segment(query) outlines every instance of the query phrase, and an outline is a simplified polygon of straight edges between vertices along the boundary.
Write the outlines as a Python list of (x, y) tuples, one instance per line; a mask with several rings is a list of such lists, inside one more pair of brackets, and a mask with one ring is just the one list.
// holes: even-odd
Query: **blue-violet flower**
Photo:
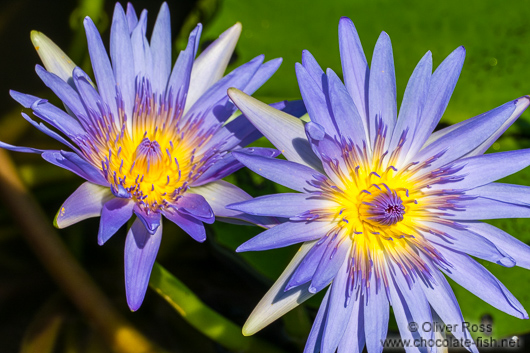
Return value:
[[(249, 195), (237, 187), (220, 179), (243, 167), (229, 152), (240, 149), (261, 136), (246, 118), (229, 119), (236, 110), (226, 94), (228, 87), (237, 87), (250, 95), (270, 78), (280, 65), (281, 58), (263, 63), (263, 54), (223, 76), (241, 31), (239, 23), (228, 29), (195, 59), (202, 27), (200, 23), (191, 33), (186, 49), (182, 51), (172, 69), (170, 16), (168, 6), (164, 2), (158, 15), (150, 41), (146, 39), (147, 11), (142, 11), (139, 19), (130, 3), (125, 12), (120, 4), (116, 4), (110, 33), (110, 60), (98, 31), (90, 17), (84, 20), (90, 57), (96, 84), (42, 33), (32, 31), (32, 40), (46, 68), (37, 65), (36, 72), (42, 80), (65, 104), (66, 113), (46, 100), (11, 90), (11, 96), (47, 124), (37, 123), (23, 113), (24, 118), (41, 131), (61, 142), (71, 150), (43, 150), (0, 143), (0, 147), (16, 151), (38, 153), (48, 162), (71, 171), (87, 180), (63, 204), (56, 217), (55, 226), (62, 228), (87, 218), (101, 215), (98, 243), (103, 244), (135, 214), (136, 218), (128, 233), (125, 244), (125, 278), (127, 301), (131, 310), (137, 310), (143, 301), (154, 261), (160, 244), (162, 232), (161, 215), (175, 223), (197, 241), (206, 241), (205, 223), (213, 223), (215, 217), (240, 219), (258, 224), (267, 221), (226, 209), (225, 204), (251, 199)], [(276, 156), (276, 151), (263, 148), (250, 148), (247, 152), (268, 156)], [(280, 102), (275, 107), (297, 110), (304, 107)]]
[[(287, 160), (234, 152), (237, 159), (256, 173), (298, 192), (263, 196), (227, 207), (253, 215), (288, 218), (286, 222), (267, 230), (240, 246), (238, 251), (266, 250), (303, 242), (301, 249), (251, 315), (244, 328), (244, 334), (252, 334), (329, 285), (306, 344), (305, 352), (361, 352), (366, 343), (368, 353), (381, 352), (386, 335), (391, 305), (403, 339), (420, 343), (406, 351), (431, 351), (431, 347), (421, 347), (421, 342), (433, 342), (434, 330), (422, 329), (422, 323), (432, 323), (441, 318), (445, 323), (459, 325), (453, 333), (458, 339), (469, 340), (468, 350), (476, 351), (455, 297), (444, 274), (485, 301), (507, 313), (520, 318), (528, 318), (526, 311), (508, 290), (484, 267), (468, 255), (509, 267), (514, 265), (530, 268), (530, 248), (494, 226), (478, 221), (484, 219), (530, 217), (530, 191), (528, 187), (493, 182), (530, 165), (530, 149), (483, 154), (529, 105), (530, 97), (524, 96), (478, 116), (433, 133), (448, 104), (463, 65), (465, 50), (460, 46), (446, 58), (433, 73), (430, 51), (421, 59), (409, 80), (398, 116), (393, 55), (389, 36), (383, 32), (377, 41), (369, 69), (356, 29), (349, 18), (341, 18), (339, 25), (339, 40), (344, 82), (329, 68), (325, 73), (308, 51), (304, 51), (296, 70), (301, 93), (311, 121), (304, 126), (300, 120), (257, 101), (236, 89), (229, 89), (229, 96), (253, 124), (281, 151)], [(409, 322), (421, 323), (418, 331), (409, 329)]]

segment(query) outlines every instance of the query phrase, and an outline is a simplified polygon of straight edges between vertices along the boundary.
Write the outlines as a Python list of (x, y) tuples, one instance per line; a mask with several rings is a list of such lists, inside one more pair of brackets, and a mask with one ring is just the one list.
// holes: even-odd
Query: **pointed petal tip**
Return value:
[(230, 27), (222, 33), (219, 37), (219, 38), (230, 37), (229, 41), (233, 43), (234, 47), (239, 39), (240, 36), (242, 31), (242, 26), (241, 22), (237, 22), (232, 26)]
[(33, 30), (30, 35), (31, 40), (46, 70), (57, 75), (65, 81), (67, 81), (76, 65), (72, 61), (51, 39), (41, 32)]
[(138, 298), (131, 298), (127, 297), (127, 303), (131, 312), (135, 312), (140, 308), (143, 301), (143, 298), (140, 299), (142, 300), (138, 300)]
[(40, 39), (43, 37), (41, 36), (46, 36), (41, 32), (36, 30), (32, 30), (30, 33), (30, 38), (34, 46), (37, 47)]
[[(301, 63), (297, 62), (295, 64), (295, 69), (297, 72), (297, 74), (299, 70), (305, 69), (303, 65)], [(308, 53), (305, 55), (310, 55), (310, 52), (308, 51), (304, 51), (306, 52)], [(304, 54), (304, 53), (303, 51), (303, 56)]]
[(61, 210), (63, 208), (60, 208), (57, 212), (53, 220), (53, 226), (58, 229), (61, 229), (61, 227), (58, 222), (58, 218)]
[(252, 325), (250, 321), (251, 319), (251, 317), (249, 317), (249, 318), (242, 328), (242, 334), (247, 337), (252, 335), (259, 331), (259, 329), (256, 329), (256, 325)]
[(249, 96), (245, 94), (245, 93), (238, 89), (234, 87), (232, 87), (227, 90), (227, 93), (232, 100), (239, 98), (246, 98)]
[(383, 31), (382, 31), (378, 39), (378, 43), (380, 40), (384, 40), (386, 42), (391, 42), (390, 36), (389, 36), (387, 32)]
[(241, 33), (242, 29), (242, 23), (238, 21), (238, 22), (235, 23), (230, 29), (235, 32), (237, 31), (237, 32)]
[(464, 46), (460, 46), (458, 47), (454, 50), (452, 54), (457, 54), (463, 56), (463, 58), (465, 58), (466, 52), (466, 50)]
[(114, 11), (121, 11), (119, 10), (123, 11), (124, 15), (125, 13), (125, 11), (123, 7), (120, 2), (116, 2), (115, 6), (114, 7)]
[(525, 108), (529, 106), (530, 104), (530, 95), (525, 95), (513, 101), (516, 106), (525, 107)]
[(239, 211), (238, 206), (243, 203), (247, 201), (242, 201), (244, 202), (233, 203), (225, 206), (227, 209)]
[(504, 267), (513, 267), (516, 265), (516, 261), (512, 258), (508, 256), (506, 256), (497, 261), (497, 265), (498, 264)]

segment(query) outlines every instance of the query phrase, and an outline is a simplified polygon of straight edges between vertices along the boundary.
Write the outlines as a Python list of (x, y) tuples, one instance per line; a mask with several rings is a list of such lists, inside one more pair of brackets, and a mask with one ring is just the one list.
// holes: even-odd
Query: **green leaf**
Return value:
[(241, 327), (235, 324), (207, 306), (187, 287), (159, 264), (155, 263), (152, 272), (149, 285), (153, 289), (163, 298), (191, 325), (206, 336), (230, 350), (234, 352), (269, 353), (281, 353), (281, 350), (273, 346), (254, 337), (246, 337), (242, 335)]

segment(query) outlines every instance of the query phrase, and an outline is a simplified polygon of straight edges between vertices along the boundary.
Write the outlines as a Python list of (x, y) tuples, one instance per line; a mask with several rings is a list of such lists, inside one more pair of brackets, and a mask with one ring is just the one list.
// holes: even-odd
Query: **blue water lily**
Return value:
[[(462, 325), (463, 319), (458, 303), (444, 274), (491, 305), (517, 318), (528, 318), (526, 311), (511, 293), (483, 266), (469, 256), (476, 257), (509, 267), (514, 265), (530, 268), (530, 247), (499, 229), (480, 220), (486, 219), (530, 217), (530, 192), (529, 187), (493, 182), (530, 165), (530, 149), (483, 154), (529, 105), (530, 97), (524, 96), (485, 113), (433, 133), (448, 104), (463, 65), (465, 54), (464, 47), (457, 48), (432, 72), (432, 57), (429, 51), (418, 63), (408, 83), (398, 115), (393, 57), (390, 39), (384, 31), (377, 41), (369, 69), (356, 29), (349, 18), (341, 18), (339, 26), (339, 42), (344, 82), (330, 69), (324, 72), (310, 53), (305, 50), (296, 71), (301, 93), (311, 121), (304, 125), (299, 119), (265, 105), (235, 88), (229, 89), (229, 95), (238, 107), (283, 154), (287, 161), (243, 152), (233, 152), (237, 159), (253, 171), (296, 192), (264, 196), (230, 205), (230, 209), (258, 216), (280, 217), (288, 220), (261, 233), (240, 246), (238, 251), (264, 250), (302, 243), (300, 250), (251, 315), (244, 327), (244, 334), (252, 334), (318, 292), (328, 287), (305, 347), (305, 352), (361, 352), (365, 344), (369, 353), (382, 352), (391, 305), (402, 337), (411, 343), (407, 351), (432, 351), (423, 342), (432, 342), (434, 330), (422, 329), (421, 323), (431, 323), (439, 319), (462, 328), (452, 333), (457, 339), (468, 340), (467, 349), (477, 352), (469, 333)], [(421, 324), (417, 331), (409, 330), (410, 321)]]
[[(213, 223), (216, 217), (223, 219), (233, 218), (266, 226), (268, 219), (254, 217), (224, 208), (227, 204), (251, 199), (249, 195), (239, 188), (221, 179), (242, 167), (230, 151), (241, 149), (262, 135), (246, 118), (231, 118), (236, 109), (227, 96), (227, 88), (236, 86), (250, 95), (270, 78), (281, 64), (281, 58), (265, 62), (263, 54), (223, 76), (241, 32), (241, 25), (237, 23), (226, 31), (196, 58), (202, 26), (198, 25), (190, 34), (187, 46), (180, 54), (172, 69), (170, 16), (168, 6), (164, 2), (158, 15), (150, 41), (146, 39), (147, 11), (142, 11), (139, 19), (130, 3), (125, 11), (119, 3), (115, 6), (110, 38), (110, 60), (99, 33), (91, 19), (87, 17), (84, 22), (95, 82), (47, 37), (39, 32), (32, 32), (32, 40), (46, 68), (37, 65), (36, 72), (42, 80), (64, 103), (66, 112), (38, 97), (11, 91), (11, 96), (45, 123), (38, 123), (23, 112), (23, 117), (41, 131), (63, 143), (69, 150), (43, 150), (0, 143), (0, 147), (16, 151), (38, 153), (48, 162), (71, 171), (87, 180), (62, 204), (55, 221), (56, 227), (63, 228), (87, 218), (101, 216), (98, 243), (103, 244), (134, 215), (135, 220), (128, 232), (125, 245), (125, 280), (128, 305), (133, 310), (138, 309), (143, 300), (162, 235), (162, 216), (175, 223), (198, 242), (206, 240), (205, 223)], [(281, 102), (273, 106), (304, 113), (303, 104)], [(276, 150), (261, 148), (249, 148), (248, 153), (266, 156), (276, 156)]]

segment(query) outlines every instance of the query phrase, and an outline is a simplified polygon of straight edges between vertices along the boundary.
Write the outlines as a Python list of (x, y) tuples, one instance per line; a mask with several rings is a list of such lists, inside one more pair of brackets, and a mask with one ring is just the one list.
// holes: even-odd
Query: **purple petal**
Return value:
[(167, 4), (165, 1), (161, 6), (159, 13), (154, 26), (150, 42), (153, 61), (153, 92), (163, 93), (165, 91), (171, 69), (171, 50), (172, 46), (171, 39), (171, 25), (169, 9)]
[[(295, 64), (297, 78), (301, 94), (309, 115), (312, 121), (317, 123), (322, 126), (327, 133), (333, 136), (337, 135), (338, 133), (333, 123), (333, 119), (331, 115), (331, 111), (329, 105), (329, 97), (326, 97), (328, 93), (328, 84), (326, 75), (322, 75), (322, 79), (325, 83), (325, 93), (321, 90), (304, 66), (298, 63)], [(321, 82), (319, 86), (323, 86)]]
[[(410, 322), (415, 322), (410, 311), (410, 307), (403, 295), (403, 291), (396, 287), (396, 283), (390, 282), (389, 286), (390, 299), (395, 317), (401, 337), (406, 341), (414, 342), (416, 340), (420, 340), (419, 332), (410, 330), (409, 325)], [(407, 353), (412, 352), (422, 352), (417, 348), (412, 348), (408, 347), (406, 351)], [(420, 323), (427, 322), (432, 322), (432, 319), (428, 321), (419, 321)], [(425, 302), (425, 296), (421, 293)], [(422, 331), (420, 326), (418, 331)]]
[(322, 199), (311, 195), (300, 193), (284, 193), (282, 194), (265, 195), (251, 200), (228, 205), (227, 207), (232, 210), (236, 210), (254, 215), (259, 215), (279, 217), (293, 217), (301, 214), (306, 211), (330, 207), (335, 204), (334, 202)]
[[(292, 275), (285, 287), (285, 291), (288, 291), (293, 288), (297, 287), (306, 283), (310, 281), (313, 277), (324, 254), (327, 249), (331, 237), (329, 236), (322, 239), (315, 243), (302, 260)], [(314, 291), (308, 291), (311, 293), (317, 293)]]
[[(233, 152), (226, 154), (205, 171), (197, 180), (193, 182), (192, 186), (198, 186), (203, 184), (221, 179), (244, 167), (236, 157)], [(274, 157), (280, 154), (277, 150), (268, 148), (252, 147), (251, 148), (239, 149), (237, 153), (241, 152), (247, 155), (255, 156)]]
[(446, 269), (442, 269), (449, 277), (466, 289), (494, 307), (516, 317), (524, 319), (528, 319), (528, 315), (521, 304), (517, 300), (506, 288), (503, 284), (498, 281), (488, 270), (467, 255), (440, 246), (437, 249), (451, 265), (451, 268)]
[(419, 123), (421, 115), (423, 111), (429, 88), (432, 71), (432, 55), (429, 50), (424, 56), (417, 65), (408, 82), (400, 109), (397, 122), (392, 134), (392, 138), (389, 147), (389, 151), (395, 150), (403, 137), (405, 136), (405, 140), (400, 155), (402, 160), (406, 156), (409, 148), (414, 140), (414, 132)]
[[(431, 233), (427, 232), (422, 232), (423, 236), (432, 243), (445, 246), (451, 249), (468, 254), (472, 256), (476, 257), (508, 267), (513, 267), (516, 261), (508, 255), (505, 251), (496, 247), (492, 242), (478, 234), (466, 229), (461, 229), (461, 227), (452, 227), (440, 223), (428, 222), (421, 222), (428, 228), (435, 231)], [(450, 237), (445, 236), (446, 233)]]
[[(262, 64), (264, 57), (265, 56), (261, 55), (240, 66), (218, 81), (213, 85), (200, 97), (196, 101), (186, 114), (188, 116), (203, 114), (206, 126), (217, 124), (224, 121), (231, 116), (235, 108), (232, 103), (228, 103), (227, 89), (232, 87), (239, 89), (244, 89)], [(219, 114), (215, 108), (220, 106), (226, 106), (222, 109), (224, 114)], [(205, 109), (209, 111), (209, 114), (204, 114)]]
[(350, 320), (357, 320), (357, 317), (352, 317), (352, 310), (354, 306), (351, 300), (348, 300), (346, 295), (350, 268), (348, 259), (346, 258), (332, 283), (330, 287), (331, 292), (328, 307), (328, 311), (323, 334), (321, 348), (321, 352), (335, 352), (343, 336), (346, 332), (346, 328)]
[(387, 33), (382, 32), (375, 46), (371, 65), (369, 81), (369, 121), (370, 141), (373, 147), (376, 138), (379, 121), (381, 121), (388, 134), (392, 133), (397, 117), (396, 87), (394, 66), (391, 42)]
[(311, 221), (313, 222), (287, 222), (273, 227), (261, 233), (239, 246), (235, 252), (256, 251), (260, 251), (278, 248), (287, 246), (302, 242), (315, 240), (324, 237), (332, 227), (328, 222)]
[(339, 187), (344, 187), (342, 178), (330, 165), (337, 163), (337, 165), (344, 175), (349, 175), (350, 172), (343, 158), (342, 149), (332, 137), (327, 134), (320, 140), (314, 139), (315, 135), (315, 131), (310, 130), (318, 130), (318, 127), (314, 128), (314, 123), (310, 123), (306, 124), (306, 130), (308, 137), (315, 152), (323, 162), (323, 168), (327, 176)]
[(417, 155), (412, 158), (421, 161), (438, 154), (444, 152), (439, 158), (432, 162), (430, 166), (421, 171), (426, 173), (454, 160), (463, 156), (476, 148), (485, 141), (502, 126), (507, 119), (509, 119), (516, 107), (517, 100), (505, 104), (482, 115), (480, 119), (475, 120), (454, 130), (438, 139), (436, 142), (431, 144), (419, 151)]
[(475, 196), (511, 203), (522, 205), (530, 206), (530, 187), (522, 185), (507, 184), (501, 183), (491, 183), (466, 191), (466, 195)]
[[(220, 151), (230, 151), (237, 147), (244, 147), (263, 136), (261, 132), (242, 114), (236, 117), (221, 128), (202, 148), (206, 150), (218, 145), (221, 144)], [(302, 101), (298, 101), (283, 101), (271, 104), (269, 105), (276, 109), (281, 110), (299, 118), (307, 112)]]
[(320, 261), (312, 279), (311, 285), (309, 289), (310, 292), (317, 293), (329, 284), (335, 277), (350, 252), (352, 245), (351, 239), (347, 236), (341, 239), (341, 235), (338, 235), (336, 241), (332, 241), (328, 243), (327, 248)]
[(102, 121), (102, 115), (110, 115), (110, 111), (108, 111), (107, 107), (102, 100), (102, 98), (94, 87), (87, 74), (80, 68), (76, 67), (73, 71), (73, 80), (81, 99), (84, 108), (88, 115), (83, 116), (83, 115), (78, 116), (79, 119), (84, 119), (85, 126), (93, 126), (95, 121)]
[(237, 160), (256, 173), (272, 181), (297, 191), (303, 192), (309, 189), (315, 189), (307, 182), (319, 178), (326, 178), (322, 174), (304, 165), (284, 160), (276, 159), (252, 154), (242, 151), (231, 152)]
[(337, 75), (330, 69), (327, 69), (327, 73), (329, 85), (329, 94), (335, 122), (337, 129), (340, 133), (340, 136), (346, 138), (346, 140), (352, 140), (359, 146), (363, 146), (367, 141), (362, 120), (351, 97)]
[(176, 224), (184, 231), (194, 239), (199, 242), (204, 242), (206, 239), (206, 233), (203, 222), (187, 214), (176, 211), (165, 211), (164, 214), (165, 217)]
[(131, 41), (133, 53), (133, 59), (135, 68), (136, 84), (141, 84), (143, 79), (145, 78), (150, 81), (152, 70), (152, 57), (150, 47), (145, 35), (146, 35), (147, 18), (147, 10), (142, 10), (138, 23), (132, 32), (131, 37)]
[(289, 101), (282, 101), (275, 103), (270, 104), (270, 106), (274, 108), (282, 111), (288, 114), (299, 118), (306, 114), (307, 110), (302, 100), (293, 100)]
[(131, 3), (127, 3), (127, 8), (126, 12), (127, 20), (129, 31), (131, 33), (137, 25), (138, 21), (138, 18), (133, 6)]
[(238, 22), (220, 35), (218, 39), (208, 46), (198, 57), (193, 64), (193, 69), (191, 73), (191, 79), (186, 106), (190, 107), (214, 84), (221, 78), (222, 78), (237, 43), (242, 29), (241, 23)]
[(341, 62), (342, 66), (345, 85), (353, 100), (360, 115), (363, 120), (363, 124), (365, 128), (366, 136), (368, 136), (367, 90), (369, 78), (369, 70), (367, 62), (360, 40), (353, 22), (348, 17), (341, 17), (339, 24), (339, 42)]
[[(452, 334), (459, 339), (468, 339), (472, 340), (470, 333), (464, 325), (464, 320), (457, 300), (448, 282), (443, 274), (438, 269), (430, 272), (434, 279), (434, 281), (430, 281), (430, 286), (422, 286), (423, 291), (430, 305), (443, 321), (446, 325), (458, 325), (454, 327), (461, 327), (466, 329), (464, 330), (460, 329), (452, 331)], [(430, 259), (426, 258), (426, 256), (421, 256), (431, 269), (435, 268)], [(476, 352), (476, 349), (471, 351)]]
[(110, 55), (112, 60), (112, 64), (117, 86), (120, 91), (126, 115), (129, 121), (132, 117), (135, 95), (135, 73), (132, 46), (129, 27), (126, 16), (121, 5), (116, 3), (112, 20), (110, 40)]
[[(506, 130), (522, 113), (526, 109), (530, 103), (530, 96), (524, 96), (515, 101), (516, 108), (510, 117), (506, 120), (502, 126), (485, 141), (473, 150), (465, 155), (465, 157), (477, 156), (483, 154)], [(485, 113), (469, 119), (468, 119), (435, 132), (430, 136), (425, 145), (429, 145), (448, 133), (463, 125), (469, 124), (475, 120), (480, 119), (487, 113)]]
[(457, 210), (450, 210), (446, 211), (447, 217), (456, 220), (476, 220), (489, 219), (512, 218), (526, 218), (530, 217), (530, 206), (525, 206), (478, 197), (474, 199), (459, 201)]
[(411, 146), (409, 152), (410, 157), (414, 156), (421, 148), (440, 120), (448, 104), (459, 77), (465, 58), (465, 51), (464, 47), (459, 47), (450, 54), (439, 66), (435, 71), (430, 82), (429, 91), (425, 105), (425, 109), (422, 112), (420, 122), (417, 126), (414, 136), (414, 141)]
[(103, 44), (100, 34), (92, 21), (89, 17), (85, 17), (84, 23), (91, 62), (96, 80), (99, 93), (102, 97), (104, 102), (109, 106), (110, 110), (115, 117), (118, 117), (116, 99), (116, 83), (107, 52)]
[[(324, 139), (326, 135), (326, 133), (323, 127), (317, 123), (309, 121), (305, 126), (306, 133), (309, 139), (314, 139), (312, 140), (320, 141)], [(317, 152), (316, 152), (319, 156), (321, 154)]]
[(1, 148), (13, 151), (27, 153), (36, 153), (41, 154), (46, 151), (45, 150), (37, 149), (29, 147), (16, 146), (5, 143), (0, 141), (0, 148)]
[(278, 69), (282, 62), (282, 58), (277, 58), (264, 63), (261, 65), (252, 78), (243, 90), (246, 94), (251, 95), (258, 89), (266, 82), (267, 82)]
[(88, 181), (104, 186), (109, 186), (108, 182), (103, 176), (101, 171), (97, 169), (83, 158), (72, 152), (62, 151), (46, 151), (42, 154), (42, 158), (51, 163), (65, 169), (69, 170), (87, 180)]
[(453, 189), (472, 189), (492, 182), (514, 173), (530, 165), (530, 149), (521, 149), (521, 150), (493, 153), (461, 159), (448, 166), (455, 169), (463, 168), (456, 175), (466, 176), (463, 180), (447, 184), (435, 184), (431, 186), (433, 190), (445, 189), (449, 187)]
[(317, 157), (312, 151), (309, 142), (307, 141), (303, 124), (299, 119), (275, 109), (246, 95), (242, 92), (232, 88), (228, 90), (228, 94), (234, 103), (264, 136), (268, 138), (271, 142), (288, 160), (309, 166), (317, 170), (321, 170), (321, 164)]
[[(73, 151), (78, 154), (83, 154), (80, 150), (67, 140), (56, 132), (52, 130), (42, 123), (38, 123), (32, 119), (25, 113), (21, 113), (22, 117), (40, 131), (69, 147)], [(29, 149), (23, 148), (26, 150), (20, 152), (41, 153), (45, 150), (39, 150), (30, 148)], [(5, 144), (7, 147), (11, 145)], [(8, 150), (10, 148), (4, 147)], [(14, 145), (10, 147), (15, 147)], [(20, 148), (19, 146), (15, 148)]]
[(202, 31), (202, 25), (198, 24), (195, 29), (190, 33), (187, 46), (185, 50), (181, 51), (173, 68), (171, 75), (167, 84), (166, 99), (172, 98), (177, 100), (177, 106), (180, 107), (186, 106), (190, 104), (189, 99), (187, 96), (190, 85), (190, 77), (194, 59), (195, 57), (195, 48), (196, 44), (199, 40), (200, 35)]
[(27, 108), (31, 108), (35, 115), (64, 134), (69, 137), (73, 137), (77, 135), (85, 135), (85, 131), (76, 119), (72, 117), (60, 109), (54, 106), (46, 101), (33, 96), (24, 94), (11, 90), (10, 93), (13, 98)]
[(9, 92), (12, 98), (20, 104), (25, 108), (31, 108), (31, 107), (35, 102), (40, 101), (46, 101), (38, 97), (18, 92), (19, 91), (10, 90)]
[(188, 215), (201, 221), (206, 223), (211, 224), (215, 221), (215, 217), (213, 211), (208, 203), (204, 197), (198, 194), (189, 193), (185, 193), (176, 203), (179, 213)]
[(156, 234), (157, 230), (161, 225), (161, 214), (158, 212), (147, 212), (143, 209), (138, 206), (138, 204), (135, 204), (133, 209), (134, 213), (143, 224), (149, 234)]
[(530, 247), (526, 244), (500, 229), (487, 223), (477, 222), (461, 222), (462, 225), (466, 226), (469, 231), (479, 234), (493, 243), (500, 249), (501, 249), (510, 255), (516, 262), (516, 266), (518, 266), (530, 269)]
[(81, 101), (79, 94), (66, 82), (56, 75), (47, 71), (40, 65), (36, 65), (36, 72), (46, 86), (50, 88), (71, 112), (77, 117), (84, 117), (86, 120), (87, 113)]
[(103, 245), (113, 235), (132, 217), (133, 213), (134, 201), (129, 199), (115, 198), (105, 203), (101, 211), (101, 216), (98, 235), (98, 244)]
[(65, 228), (82, 220), (93, 217), (98, 217), (101, 213), (103, 205), (110, 200), (114, 198), (108, 187), (103, 187), (89, 182), (85, 182), (65, 200), (57, 214), (54, 221), (54, 225), (58, 228)]
[(310, 78), (312, 78), (314, 82), (320, 91), (325, 92), (323, 82), (325, 79), (325, 74), (324, 72), (312, 54), (307, 50), (302, 50), (302, 65), (305, 69)]
[(321, 351), (321, 344), (325, 326), (323, 321), (328, 318), (328, 310), (329, 300), (331, 289), (326, 292), (326, 293), (322, 301), (314, 321), (304, 349), (303, 353), (317, 353)]
[(389, 314), (389, 305), (386, 293), (381, 287), (382, 284), (376, 285), (376, 276), (371, 276), (364, 307), (364, 327), (367, 351), (370, 353), (382, 352), (383, 347), (380, 342), (385, 339), (387, 335)]
[(222, 180), (218, 180), (198, 187), (192, 187), (189, 191), (202, 195), (208, 203), (217, 217), (232, 219), (239, 219), (262, 227), (267, 228), (278, 223), (274, 218), (253, 216), (238, 211), (234, 211), (226, 208), (227, 205), (252, 199), (252, 197), (240, 188)]
[[(393, 283), (398, 289), (401, 301), (396, 302), (395, 294), (390, 291), (392, 296), (392, 305), (397, 319), (398, 319), (396, 311), (399, 313), (400, 309), (409, 313), (409, 317), (402, 315), (400, 320), (398, 320), (399, 329), (402, 337), (406, 337), (406, 334), (410, 332), (409, 322), (423, 323), (428, 322), (433, 322), (429, 303), (423, 291), (424, 282), (418, 277), (413, 279), (404, 275), (400, 269), (395, 266), (392, 276)], [(433, 339), (434, 330), (425, 330), (420, 326), (417, 332), (422, 337), (427, 340)], [(436, 267), (432, 267), (431, 270), (437, 271)], [(401, 304), (402, 308), (396, 309)]]
[(125, 268), (125, 281), (127, 301), (129, 307), (132, 311), (136, 311), (141, 305), (145, 296), (152, 268), (156, 258), (162, 237), (162, 226), (158, 227), (154, 234), (150, 234), (144, 226), (140, 219), (136, 219), (128, 233), (126, 239), (124, 256)]
[(354, 303), (351, 303), (352, 309), (348, 323), (338, 347), (338, 353), (362, 353), (365, 345), (364, 316), (364, 297), (350, 299)]

